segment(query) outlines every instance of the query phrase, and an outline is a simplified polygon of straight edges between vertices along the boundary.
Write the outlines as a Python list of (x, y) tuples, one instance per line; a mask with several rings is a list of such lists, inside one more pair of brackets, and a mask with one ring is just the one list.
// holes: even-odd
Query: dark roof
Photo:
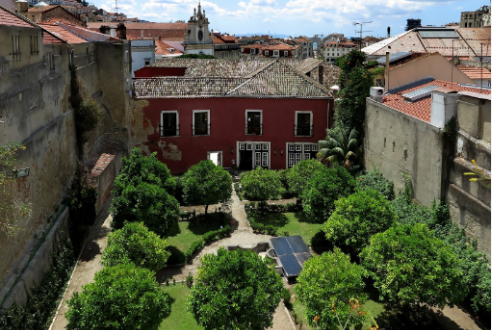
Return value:
[(297, 236), (279, 237), (270, 239), (276, 254), (280, 260), (286, 277), (295, 277), (299, 275), (302, 270), (304, 263), (312, 256), (307, 246), (300, 235), (295, 235)]

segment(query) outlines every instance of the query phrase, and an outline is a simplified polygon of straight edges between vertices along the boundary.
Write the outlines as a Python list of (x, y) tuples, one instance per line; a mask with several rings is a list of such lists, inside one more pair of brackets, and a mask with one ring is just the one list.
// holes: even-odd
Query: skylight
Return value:
[(408, 101), (414, 102), (422, 99), (427, 97), (431, 95), (432, 91), (438, 88), (439, 88), (439, 86), (433, 85), (429, 85), (427, 86), (402, 95), (403, 98)]

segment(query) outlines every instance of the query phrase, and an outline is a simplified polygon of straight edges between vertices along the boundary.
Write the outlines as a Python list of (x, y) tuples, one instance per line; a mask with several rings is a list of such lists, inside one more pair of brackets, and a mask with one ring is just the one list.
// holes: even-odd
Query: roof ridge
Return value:
[(298, 70), (297, 69), (297, 68), (291, 66), (284, 62), (280, 61), (279, 62), (288, 67), (292, 70), (299, 76), (305, 80), (309, 83), (313, 84), (319, 88), (324, 92), (329, 95), (330, 95), (328, 89), (321, 84), (317, 81), (307, 76), (303, 73)]
[(274, 61), (276, 60), (269, 60), (271, 61), (267, 61), (266, 60), (267, 64), (261, 67), (249, 74), (244, 76), (243, 78), (247, 78), (248, 79), (253, 78), (253, 77), (261, 72), (269, 66), (276, 62)]
[(270, 66), (274, 64), (277, 60), (276, 61), (272, 61), (266, 65), (258, 69), (251, 74), (243, 77), (246, 79), (246, 80), (231, 90), (225, 93), (225, 95), (228, 95), (239, 89), (241, 87), (250, 81), (255, 77), (266, 69)]
[(40, 28), (39, 25), (32, 21), (26, 17), (15, 12), (13, 12), (6, 8), (0, 5), (0, 8), (11, 14), (20, 19), (36, 27)]

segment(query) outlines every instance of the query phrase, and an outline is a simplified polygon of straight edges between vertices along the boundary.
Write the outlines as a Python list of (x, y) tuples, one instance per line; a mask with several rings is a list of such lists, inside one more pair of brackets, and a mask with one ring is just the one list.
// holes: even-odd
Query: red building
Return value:
[[(236, 163), (242, 170), (249, 170), (258, 166), (274, 169), (282, 169), (293, 166), (302, 159), (315, 158), (318, 151), (317, 142), (325, 137), (325, 129), (330, 126), (329, 120), (333, 105), (333, 99), (326, 88), (291, 65), (278, 61), (187, 60), (187, 62), (166, 62), (169, 66), (162, 66), (164, 62), (143, 68), (135, 73), (134, 88), (134, 99), (146, 101), (141, 108), (143, 117), (133, 125), (132, 130), (137, 146), (148, 152), (157, 152), (159, 158), (175, 173), (185, 172), (189, 167), (207, 158), (227, 168)], [(190, 66), (177, 70), (180, 65)]]

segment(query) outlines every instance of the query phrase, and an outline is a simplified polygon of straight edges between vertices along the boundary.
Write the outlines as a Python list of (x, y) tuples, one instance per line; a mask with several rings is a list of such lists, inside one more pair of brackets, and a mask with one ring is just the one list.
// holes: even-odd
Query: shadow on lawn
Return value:
[(167, 249), (165, 250), (171, 253), (171, 254), (167, 261), (167, 265), (171, 265), (182, 264), (186, 262), (185, 256), (183, 252), (174, 246), (168, 246), (164, 249)]
[(202, 235), (213, 230), (217, 230), (221, 228), (220, 227), (225, 225), (225, 214), (221, 213), (210, 213), (206, 215), (201, 215), (197, 216), (189, 221), (188, 226), (188, 230), (190, 230), (193, 234), (198, 235)]
[(168, 293), (165, 293), (167, 299), (168, 307), (169, 307), (166, 311), (163, 317), (163, 319), (164, 319), (170, 316), (171, 312), (171, 307), (172, 305), (175, 301), (175, 299), (171, 297)]
[(320, 223), (315, 221), (309, 217), (308, 216), (304, 211), (302, 211), (295, 213), (295, 216), (298, 221), (302, 223), (302, 222), (307, 223)]
[(280, 213), (261, 212), (257, 212), (255, 216), (255, 221), (264, 225), (272, 225), (278, 227), (282, 227), (288, 224), (289, 220), (284, 214)]

